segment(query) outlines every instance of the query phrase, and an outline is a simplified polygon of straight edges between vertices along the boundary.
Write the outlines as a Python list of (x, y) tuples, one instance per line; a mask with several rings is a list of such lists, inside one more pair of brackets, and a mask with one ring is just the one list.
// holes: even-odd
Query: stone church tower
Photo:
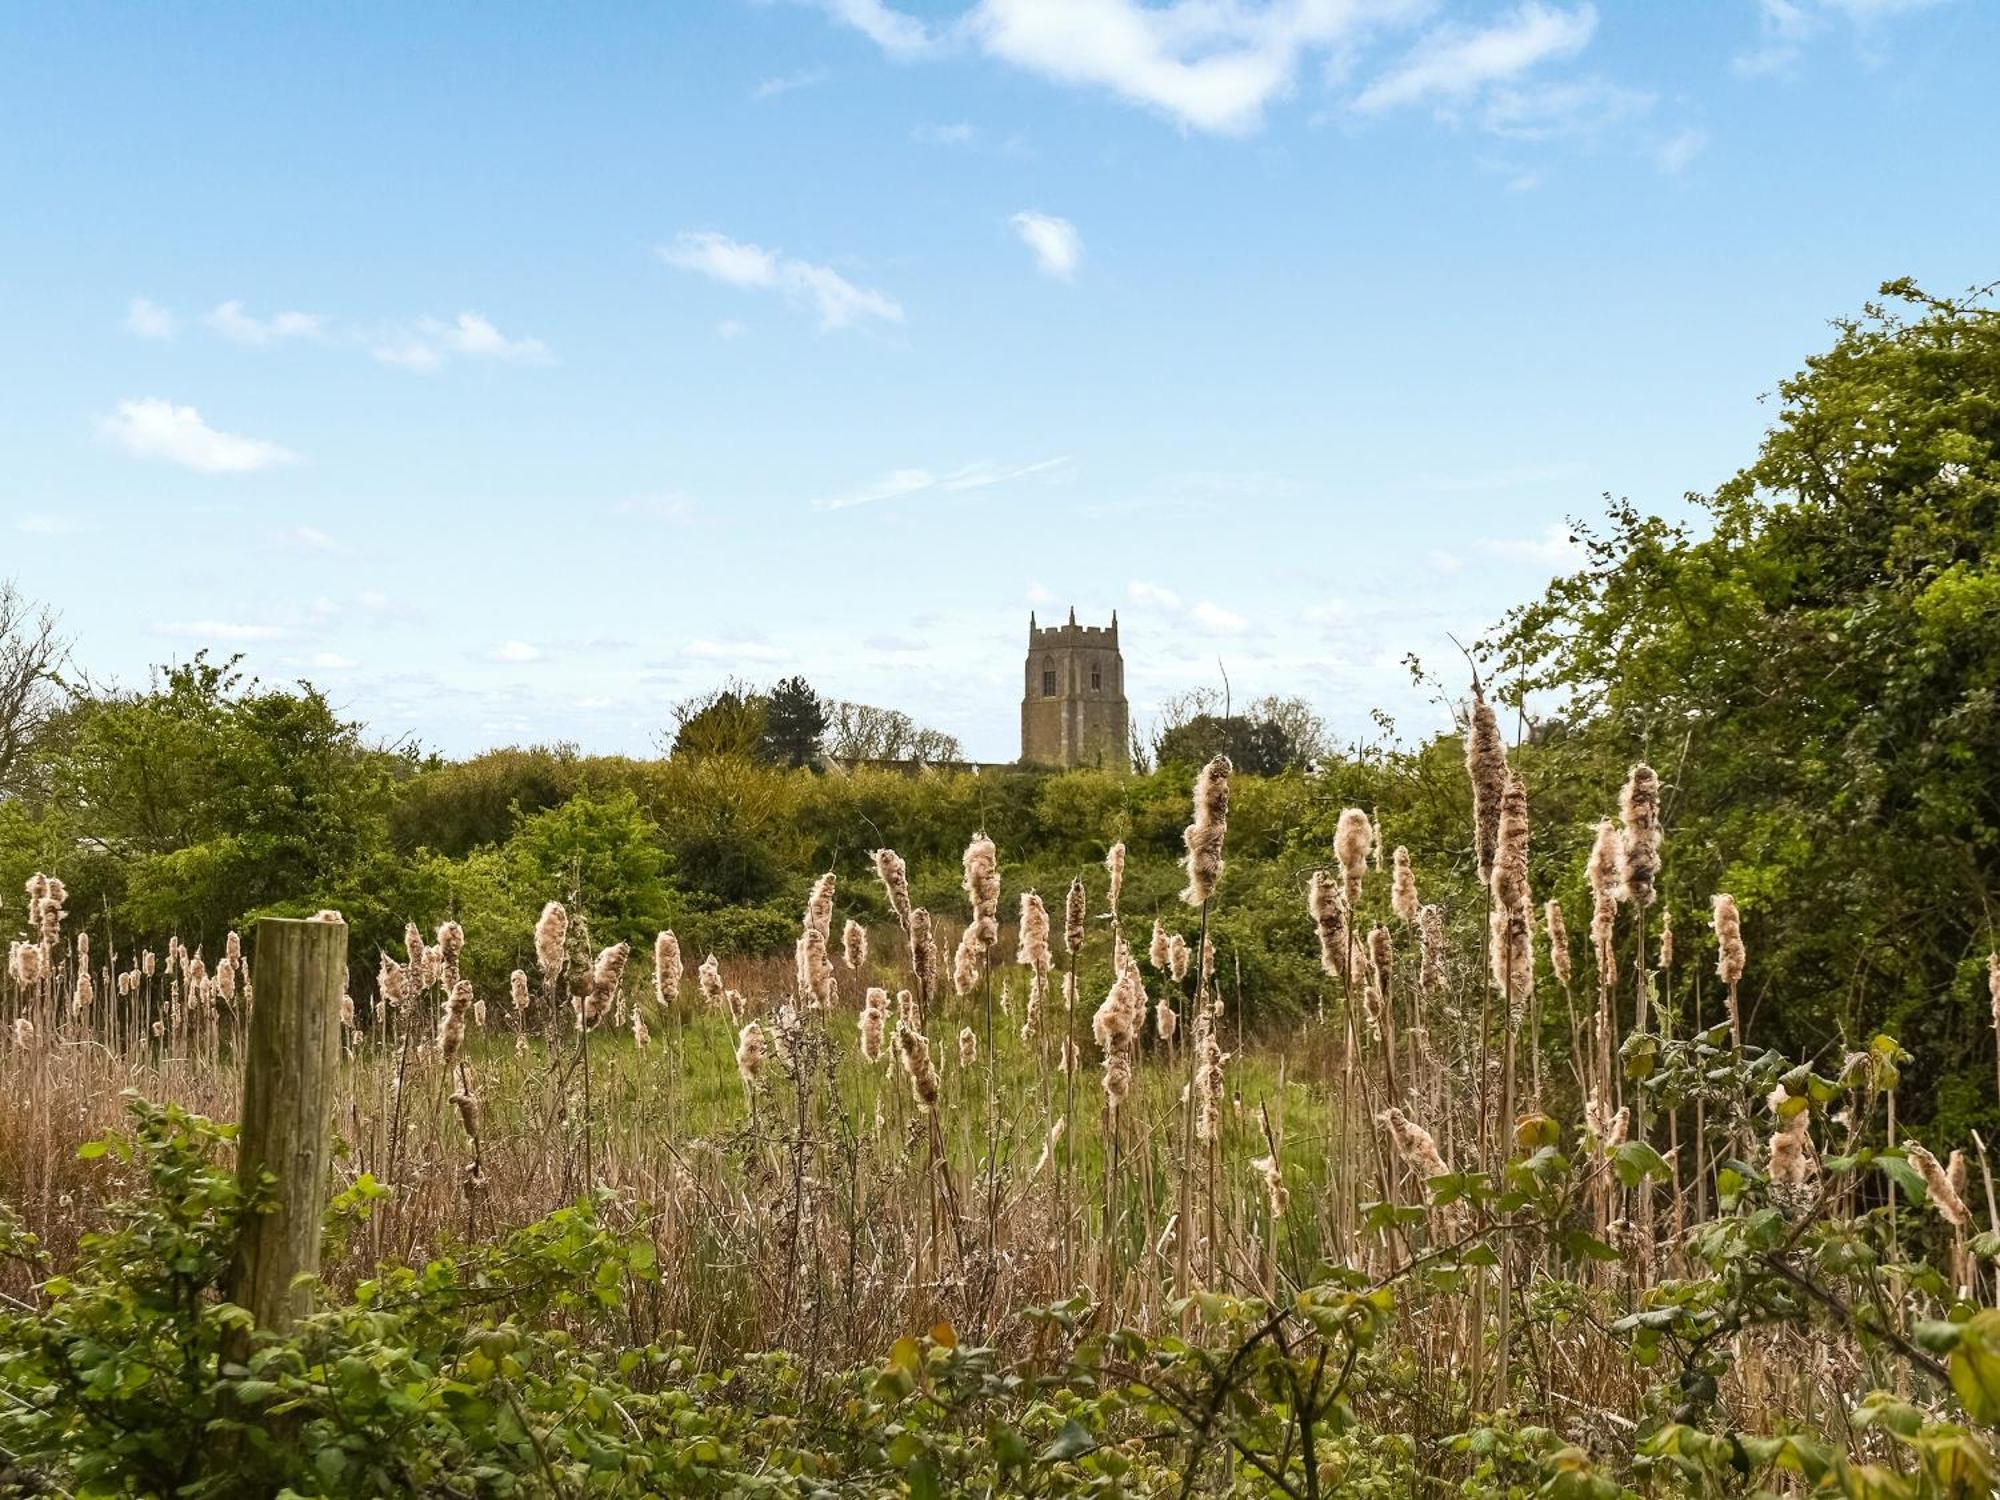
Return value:
[(1031, 612), (1022, 715), (1022, 763), (1067, 768), (1088, 766), (1124, 770), (1130, 766), (1129, 713), (1115, 610), (1108, 627), (1078, 626), (1073, 606), (1066, 624), (1041, 629)]

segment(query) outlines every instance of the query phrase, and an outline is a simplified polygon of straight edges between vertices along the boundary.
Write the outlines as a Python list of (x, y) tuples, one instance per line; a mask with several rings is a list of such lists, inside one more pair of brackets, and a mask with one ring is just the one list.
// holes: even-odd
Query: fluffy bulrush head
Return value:
[(1657, 947), (1659, 968), (1671, 972), (1675, 954), (1675, 933), (1672, 922), (1671, 909), (1663, 908), (1661, 915), (1661, 925)]
[(1156, 917), (1153, 922), (1151, 937), (1148, 949), (1148, 961), (1157, 973), (1168, 973), (1170, 957), (1170, 944), (1168, 934), (1161, 920)]
[(1175, 933), (1170, 937), (1169, 948), (1169, 972), (1176, 983), (1183, 983), (1188, 975), (1191, 959), (1191, 947), (1180, 933)]
[(811, 889), (802, 920), (802, 929), (819, 932), (823, 946), (831, 946), (831, 927), (835, 890), (835, 874), (827, 872), (816, 879)]
[(1727, 893), (1715, 893), (1712, 898), (1712, 920), (1718, 948), (1716, 973), (1726, 986), (1733, 988), (1742, 980), (1746, 965), (1746, 953), (1741, 930), (1740, 914), (1734, 897)]
[(866, 967), (868, 950), (867, 930), (857, 921), (851, 918), (845, 921), (842, 934), (842, 953), (843, 961), (851, 974), (858, 977)]
[(1490, 957), (1493, 985), (1509, 999), (1516, 1024), (1533, 992), (1532, 906), (1528, 882), (1528, 849), (1529, 827), (1525, 787), (1518, 776), (1509, 774), (1503, 798), (1492, 873), (1493, 903), (1490, 927)]
[(1946, 1170), (1929, 1150), (1920, 1144), (1912, 1142), (1905, 1146), (1907, 1160), (1923, 1179), (1932, 1205), (1951, 1227), (1962, 1232), (1972, 1226), (1972, 1217), (1961, 1193)]
[(1114, 1111), (1120, 1108), (1130, 1092), (1133, 1080), (1133, 1045), (1129, 1041), (1118, 1044), (1104, 1055), (1101, 1073), (1101, 1085), (1110, 1106)]
[(880, 987), (870, 987), (866, 992), (858, 1021), (859, 1049), (862, 1056), (868, 1063), (877, 1063), (881, 1059), (889, 1008), (889, 1000), (886, 990)]
[(1378, 1116), (1399, 1156), (1410, 1169), (1427, 1183), (1436, 1178), (1450, 1175), (1450, 1169), (1430, 1132), (1422, 1126), (1409, 1118), (1398, 1108), (1391, 1106)]
[(1571, 983), (1572, 968), (1568, 934), (1563, 911), (1559, 901), (1551, 898), (1544, 907), (1545, 928), (1549, 947), (1551, 968), (1559, 984), (1566, 987)]
[(1186, 904), (1199, 907), (1211, 898), (1222, 873), (1230, 795), (1231, 761), (1220, 754), (1209, 761), (1198, 774), (1193, 792), (1193, 818), (1182, 834), (1186, 853), (1182, 863), (1189, 880), (1180, 897)]
[(1099, 1048), (1107, 1052), (1119, 1045), (1130, 1045), (1144, 1025), (1146, 998), (1136, 965), (1128, 965), (1118, 976), (1093, 1016), (1092, 1033)]
[(1817, 1176), (1818, 1162), (1809, 1136), (1810, 1110), (1805, 1100), (1797, 1101), (1795, 1107), (1786, 1107), (1792, 1102), (1781, 1084), (1771, 1095), (1770, 1103), (1777, 1117), (1777, 1126), (1769, 1141), (1769, 1176), (1774, 1185), (1793, 1190), (1808, 1188)]
[(908, 934), (911, 970), (917, 985), (919, 1003), (926, 1008), (936, 993), (938, 958), (933, 921), (927, 909), (917, 906), (911, 910)]
[(697, 973), (698, 988), (706, 1005), (713, 1009), (725, 1009), (725, 991), (716, 956), (711, 952), (706, 956)]
[(1288, 1210), (1290, 1197), (1288, 1188), (1284, 1185), (1281, 1167), (1275, 1154), (1253, 1159), (1250, 1165), (1251, 1171), (1261, 1180), (1265, 1188), (1271, 1214), (1274, 1219), (1283, 1218)]
[(469, 981), (460, 978), (446, 995), (440, 1010), (437, 1037), (438, 1052), (447, 1062), (455, 1057), (463, 1044), (466, 1026), (474, 999), (472, 986)]
[(801, 1004), (816, 1008), (829, 1008), (835, 1001), (835, 975), (828, 951), (826, 935), (817, 927), (809, 924), (803, 930), (795, 948), (796, 992)]
[(656, 1001), (663, 1008), (669, 1007), (677, 1001), (683, 977), (683, 960), (677, 936), (669, 929), (657, 933), (654, 949), (654, 984)]
[(1156, 1032), (1162, 1042), (1171, 1042), (1176, 1033), (1178, 1025), (1178, 1015), (1164, 994), (1156, 1004), (1154, 1013)]
[(970, 841), (962, 858), (963, 884), (968, 900), (977, 944), (981, 950), (991, 949), (998, 941), (998, 907), (1000, 895), (1000, 882), (996, 845), (984, 832), (978, 832)]
[(977, 1034), (969, 1024), (961, 1027), (958, 1037), (958, 1050), (959, 1064), (962, 1069), (969, 1069), (976, 1065), (978, 1050)]
[(1307, 906), (1318, 938), (1322, 970), (1329, 978), (1344, 979), (1348, 977), (1349, 961), (1349, 939), (1344, 901), (1340, 891), (1326, 870), (1315, 870), (1309, 881)]
[(1633, 764), (1620, 796), (1622, 878), (1619, 898), (1643, 908), (1651, 905), (1655, 899), (1661, 856), (1660, 785), (1657, 773), (1644, 761)]
[(760, 1024), (753, 1020), (741, 1027), (735, 1055), (739, 1073), (746, 1086), (754, 1088), (757, 1084), (764, 1065), (766, 1049), (764, 1033)]
[(1122, 894), (1126, 865), (1126, 846), (1122, 841), (1113, 844), (1107, 852), (1105, 863), (1108, 876), (1107, 906), (1114, 920), (1120, 915)]
[(636, 1049), (642, 1051), (649, 1047), (650, 1035), (641, 1007), (635, 1006), (631, 1009), (630, 1020), (631, 1031)]
[(1609, 818), (1600, 820), (1587, 864), (1587, 878), (1594, 902), (1590, 932), (1599, 985), (1607, 989), (1616, 984), (1618, 973), (1615, 951), (1616, 910), (1621, 880), (1621, 847), (1617, 825)]
[(526, 1011), (530, 1002), (529, 982), (525, 971), (517, 968), (510, 973), (509, 988), (511, 1005), (518, 1016)]
[(1197, 1138), (1205, 1144), (1217, 1140), (1221, 1130), (1224, 1089), (1224, 1065), (1227, 1059), (1216, 1036), (1214, 1027), (1205, 1012), (1198, 1012), (1195, 1019), (1196, 1035), (1194, 1044), (1197, 1059), (1193, 1080), (1195, 1099), (1195, 1128)]
[(979, 928), (969, 923), (962, 931), (954, 953), (952, 972), (953, 993), (961, 997), (969, 995), (978, 986), (981, 975), (981, 958), (984, 951), (979, 938)]
[(1473, 800), (1475, 848), (1482, 883), (1491, 881), (1497, 848), (1502, 800), (1505, 794), (1508, 772), (1506, 751), (1496, 714), (1476, 682), (1470, 727), (1466, 743), (1466, 762)]
[(553, 982), (563, 969), (568, 927), (568, 912), (560, 902), (550, 901), (545, 906), (534, 928), (534, 941), (537, 961), (546, 981)]
[(622, 942), (601, 949), (592, 966), (589, 999), (586, 1014), (589, 1023), (595, 1025), (617, 1001), (630, 954), (630, 944)]
[(899, 927), (908, 931), (912, 909), (906, 863), (894, 850), (883, 848), (874, 852), (874, 865)]
[(73, 997), (73, 1014), (80, 1018), (87, 1014), (95, 1000), (95, 988), (90, 973), (86, 970), (78, 974)]
[(1399, 845), (1393, 850), (1392, 865), (1391, 909), (1403, 923), (1414, 925), (1418, 918), (1420, 903), (1411, 857), (1407, 848)]
[(1374, 839), (1372, 826), (1366, 813), (1357, 808), (1349, 807), (1340, 813), (1334, 841), (1335, 856), (1342, 870), (1343, 896), (1350, 913), (1359, 906), (1368, 855)]
[(1017, 962), (1028, 967), (1037, 978), (1045, 981), (1052, 968), (1050, 941), (1050, 919), (1045, 905), (1037, 893), (1030, 891), (1023, 894), (1020, 901)]
[(1031, 1041), (1039, 1034), (1043, 1007), (1046, 999), (1047, 981), (1043, 974), (1035, 973), (1030, 976), (1020, 1032), (1020, 1038), (1024, 1043)]
[(1077, 955), (1082, 949), (1085, 939), (1087, 908), (1086, 892), (1081, 876), (1076, 876), (1066, 896), (1064, 938), (1066, 952), (1072, 956)]
[(1385, 925), (1377, 924), (1369, 932), (1368, 945), (1370, 989), (1366, 1002), (1369, 1016), (1381, 1036), (1393, 1036), (1391, 1001), (1393, 990), (1393, 946), (1389, 929)]
[(940, 1096), (939, 1080), (931, 1058), (929, 1041), (924, 1035), (914, 1030), (905, 1021), (899, 1021), (894, 1035), (900, 1064), (909, 1080), (913, 1096), (919, 1108), (929, 1115), (936, 1112)]

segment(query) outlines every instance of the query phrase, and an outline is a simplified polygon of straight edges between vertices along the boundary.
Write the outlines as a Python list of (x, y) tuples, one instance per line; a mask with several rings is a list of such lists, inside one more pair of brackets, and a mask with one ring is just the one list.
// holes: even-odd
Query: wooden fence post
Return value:
[(307, 1310), (307, 1299), (292, 1284), (297, 1275), (317, 1272), (330, 1166), (331, 1128), (339, 1052), (339, 1008), (346, 981), (348, 928), (340, 920), (263, 918), (256, 928), (253, 955), (254, 996), (243, 1060), (243, 1095), (238, 1146), (239, 1180), (248, 1184), (261, 1169), (276, 1177), (272, 1210), (245, 1220), (231, 1279), (230, 1299), (252, 1312), (257, 1327), (282, 1332)]

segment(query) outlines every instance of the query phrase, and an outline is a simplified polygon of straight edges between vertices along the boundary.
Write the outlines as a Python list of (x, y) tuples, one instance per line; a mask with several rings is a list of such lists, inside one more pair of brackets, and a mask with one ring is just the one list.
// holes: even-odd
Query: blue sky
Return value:
[(645, 6), (11, 6), (0, 18), (0, 573), (60, 611), (83, 666), (124, 682), (204, 646), (240, 651), (266, 677), (310, 676), (377, 734), (456, 752), (532, 739), (643, 753), (675, 700), (725, 677), (803, 672), (828, 695), (899, 706), (993, 759), (1013, 755), (1026, 614), (1121, 615), (1136, 713), (1226, 667), (1235, 694), (1302, 693), (1351, 734), (1379, 704), (1415, 735), (1440, 722), (1398, 664), (1409, 650), (1437, 663), (1564, 564), (1564, 517), (1593, 514), (1606, 490), (1666, 509), (1745, 462), (1769, 414), (1758, 401), (1891, 275), (1950, 291), (2000, 276), (2000, 8), (1981, 0), (1692, 0), (1683, 4), (1381, 0), (907, 0), (683, 0)]

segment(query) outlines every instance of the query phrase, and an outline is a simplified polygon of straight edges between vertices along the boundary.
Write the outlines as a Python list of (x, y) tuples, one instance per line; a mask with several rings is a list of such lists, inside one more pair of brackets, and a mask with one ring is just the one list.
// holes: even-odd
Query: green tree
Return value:
[(827, 706), (803, 676), (794, 675), (775, 684), (764, 697), (764, 730), (760, 751), (763, 759), (774, 764), (796, 768), (814, 765), (819, 759), (828, 722)]
[(1738, 896), (1753, 957), (1746, 995), (1756, 1037), (1780, 1046), (1829, 1046), (1885, 1025), (1922, 1042), (1921, 1057), (1957, 1060), (1957, 1076), (1928, 1078), (1940, 1114), (1962, 1117), (1991, 1092), (1993, 1039), (1982, 983), (2000, 889), (2000, 360), (2000, 319), (1985, 297), (1932, 298), (1904, 280), (1838, 328), (1835, 344), (1780, 386), (1778, 419), (1753, 462), (1709, 496), (1689, 497), (1706, 525), (1673, 522), (1618, 503), (1604, 531), (1585, 531), (1587, 565), (1511, 616), (1499, 644), (1510, 685), (1568, 698), (1563, 756), (1594, 758), (1608, 787), (1630, 758), (1647, 755), (1668, 780), (1669, 904), (1690, 916), (1719, 888)]

